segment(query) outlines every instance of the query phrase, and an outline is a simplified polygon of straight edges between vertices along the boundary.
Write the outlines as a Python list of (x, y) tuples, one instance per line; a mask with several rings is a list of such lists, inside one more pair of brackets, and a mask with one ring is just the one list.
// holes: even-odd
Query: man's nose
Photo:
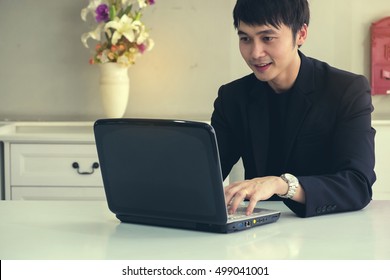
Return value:
[(252, 58), (255, 59), (260, 58), (264, 56), (265, 56), (265, 54), (264, 45), (259, 42), (254, 42), (252, 46), (251, 53)]

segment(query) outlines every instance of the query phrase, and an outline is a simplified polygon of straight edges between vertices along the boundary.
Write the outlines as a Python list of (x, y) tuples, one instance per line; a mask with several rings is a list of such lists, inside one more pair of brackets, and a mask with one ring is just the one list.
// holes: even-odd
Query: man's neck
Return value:
[(275, 79), (268, 82), (269, 86), (277, 93), (282, 93), (287, 91), (291, 89), (293, 86), (297, 78), (299, 71), (301, 63), (301, 59), (299, 55), (299, 54), (298, 50), (297, 53), (287, 70), (286, 70), (282, 73)]

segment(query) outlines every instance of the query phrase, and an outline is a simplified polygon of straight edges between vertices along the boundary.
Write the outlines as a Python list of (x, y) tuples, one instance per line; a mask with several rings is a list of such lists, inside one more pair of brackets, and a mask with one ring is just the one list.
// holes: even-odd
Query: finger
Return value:
[(244, 187), (237, 192), (236, 193), (233, 198), (229, 206), (229, 213), (231, 214), (235, 213), (240, 204), (243, 202), (248, 193)]
[(224, 192), (225, 194), (227, 193), (236, 192), (233, 190), (237, 190), (236, 191), (241, 188), (237, 188), (243, 183), (245, 182), (243, 181), (238, 181), (240, 182), (235, 182), (230, 184), (224, 188)]
[(247, 207), (246, 211), (246, 215), (251, 215), (253, 212), (254, 208), (255, 208), (258, 201), (257, 199), (251, 198)]
[(239, 185), (243, 182), (237, 182), (232, 184), (231, 184), (224, 189), (224, 192), (226, 205), (229, 205), (231, 202), (236, 193), (243, 187)]
[(227, 187), (226, 185), (225, 189), (229, 189), (233, 187), (237, 186), (243, 183), (244, 182), (246, 181), (236, 181), (232, 183), (230, 183)]

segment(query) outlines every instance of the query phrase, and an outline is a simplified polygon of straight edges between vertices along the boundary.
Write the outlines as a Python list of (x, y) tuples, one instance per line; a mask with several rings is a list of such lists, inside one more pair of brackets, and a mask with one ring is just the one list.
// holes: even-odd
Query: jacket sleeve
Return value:
[(335, 108), (337, 115), (336, 125), (332, 132), (331, 143), (332, 150), (331, 155), (331, 172), (328, 174), (322, 174), (310, 176), (298, 176), (299, 181), (305, 192), (306, 198), (306, 205), (297, 203), (291, 200), (285, 200), (285, 204), (300, 217), (307, 217), (339, 212), (358, 210), (362, 209), (371, 201), (372, 195), (372, 186), (376, 179), (374, 168), (375, 163), (374, 142), (375, 131), (371, 126), (371, 114), (373, 110), (371, 99), (370, 88), (367, 79), (362, 76), (356, 76), (345, 89), (343, 93), (337, 108)]
[(225, 114), (223, 103), (222, 105), (224, 99), (221, 97), (224, 87), (223, 85), (218, 92), (218, 96), (214, 103), (214, 110), (211, 119), (211, 124), (215, 130), (217, 139), (222, 171), (224, 180), (228, 176), (231, 170), (235, 163), (239, 160), (240, 156), (237, 141), (235, 141), (234, 134), (230, 130), (227, 124), (227, 119), (229, 116)]

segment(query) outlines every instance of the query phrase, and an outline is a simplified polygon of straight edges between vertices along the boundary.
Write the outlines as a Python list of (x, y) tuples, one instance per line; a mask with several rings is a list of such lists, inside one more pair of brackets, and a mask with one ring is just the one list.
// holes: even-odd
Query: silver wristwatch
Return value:
[(279, 197), (284, 198), (290, 199), (294, 196), (299, 184), (299, 182), (297, 178), (291, 174), (287, 173), (285, 173), (280, 176), (282, 180), (284, 180), (288, 185), (288, 190), (286, 194), (282, 195), (278, 195)]

